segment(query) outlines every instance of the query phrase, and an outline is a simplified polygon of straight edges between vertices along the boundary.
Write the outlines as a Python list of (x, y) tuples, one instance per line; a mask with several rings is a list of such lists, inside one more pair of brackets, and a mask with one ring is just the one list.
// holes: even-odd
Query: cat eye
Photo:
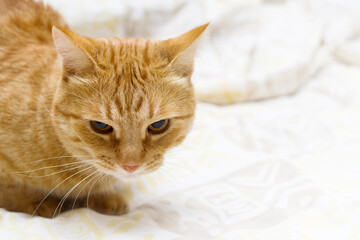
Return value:
[(167, 130), (170, 124), (170, 121), (167, 119), (163, 120), (162, 120), (155, 122), (148, 126), (148, 132), (155, 134), (159, 134), (162, 133)]
[(109, 133), (113, 131), (113, 129), (110, 125), (97, 121), (90, 121), (90, 124), (93, 130), (98, 133), (104, 134)]

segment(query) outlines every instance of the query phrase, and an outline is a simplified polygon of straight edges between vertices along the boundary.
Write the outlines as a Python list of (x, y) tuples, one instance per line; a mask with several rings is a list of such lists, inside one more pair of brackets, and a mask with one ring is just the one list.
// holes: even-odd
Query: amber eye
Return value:
[(93, 130), (98, 133), (104, 134), (109, 133), (113, 131), (113, 128), (109, 125), (101, 122), (95, 121), (90, 121), (90, 124)]
[(167, 118), (166, 120), (162, 120), (155, 122), (148, 126), (148, 131), (151, 133), (157, 134), (162, 133), (167, 130), (170, 124), (170, 122)]

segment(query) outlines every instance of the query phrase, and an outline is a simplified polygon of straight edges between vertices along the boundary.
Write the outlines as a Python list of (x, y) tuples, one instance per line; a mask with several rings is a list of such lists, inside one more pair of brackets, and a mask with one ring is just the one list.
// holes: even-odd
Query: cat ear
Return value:
[(68, 74), (73, 75), (81, 75), (93, 70), (95, 65), (95, 62), (88, 53), (84, 50), (86, 38), (78, 35), (68, 30), (58, 27), (54, 26), (52, 30), (52, 34), (56, 48), (58, 53), (61, 57), (63, 62), (63, 71)]
[(183, 77), (188, 77), (192, 74), (193, 70), (194, 57), (199, 43), (199, 38), (204, 31), (208, 27), (209, 23), (198, 27), (189, 31), (178, 37), (166, 40), (160, 42), (160, 45), (164, 51), (164, 54), (169, 61), (171, 67), (175, 72)]

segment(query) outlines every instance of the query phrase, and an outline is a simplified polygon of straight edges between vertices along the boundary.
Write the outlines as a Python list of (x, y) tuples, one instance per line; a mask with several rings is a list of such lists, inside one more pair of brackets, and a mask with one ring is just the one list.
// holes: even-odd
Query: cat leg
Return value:
[(109, 215), (119, 215), (127, 213), (129, 209), (127, 200), (122, 196), (124, 195), (113, 193), (106, 193), (102, 194), (94, 194), (90, 195), (89, 199), (86, 198), (83, 200), (84, 206), (92, 209), (100, 213), (106, 214)]
[[(56, 209), (60, 202), (60, 199), (52, 196), (49, 196), (45, 198), (46, 194), (41, 193), (30, 187), (25, 185), (13, 183), (5, 183), (3, 180), (0, 184), (0, 207), (1, 207), (9, 211), (20, 212), (27, 213), (32, 215), (45, 217), (47, 218), (51, 218), (59, 214), (59, 210), (54, 215)], [(66, 206), (62, 206), (61, 212), (69, 209), (70, 207)]]

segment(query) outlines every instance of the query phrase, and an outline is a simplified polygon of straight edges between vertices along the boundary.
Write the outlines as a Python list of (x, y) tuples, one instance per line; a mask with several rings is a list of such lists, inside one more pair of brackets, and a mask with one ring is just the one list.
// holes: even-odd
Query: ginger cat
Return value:
[(0, 193), (0, 206), (10, 211), (19, 211), (51, 218), (63, 211), (76, 207), (89, 207), (101, 213), (118, 215), (127, 211), (127, 202), (115, 188), (122, 179), (148, 173), (157, 169), (162, 165), (164, 153), (170, 148), (182, 142), (192, 123), (196, 104), (191, 78), (197, 40), (209, 24), (196, 28), (178, 37), (162, 41), (155, 41), (143, 39), (105, 38), (92, 38), (81, 36), (70, 31), (66, 23), (56, 11), (42, 3), (29, 0), (0, 0)]

